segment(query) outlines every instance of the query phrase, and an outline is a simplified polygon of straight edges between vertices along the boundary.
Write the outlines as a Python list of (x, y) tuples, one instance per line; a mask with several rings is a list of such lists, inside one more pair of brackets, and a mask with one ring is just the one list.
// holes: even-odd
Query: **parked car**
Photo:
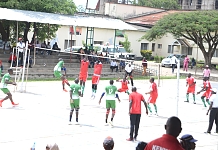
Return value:
[[(161, 66), (164, 67), (170, 67), (171, 65), (171, 59), (174, 54), (170, 54), (168, 57), (164, 58), (161, 62)], [(184, 59), (186, 55), (182, 54), (175, 54), (176, 57), (179, 61), (180, 59), (180, 67), (183, 67)]]

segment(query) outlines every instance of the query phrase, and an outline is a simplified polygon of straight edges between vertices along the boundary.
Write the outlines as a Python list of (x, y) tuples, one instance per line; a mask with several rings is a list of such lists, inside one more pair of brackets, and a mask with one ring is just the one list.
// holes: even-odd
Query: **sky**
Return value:
[[(86, 4), (87, 0), (73, 0), (76, 5), (77, 6), (82, 5), (84, 9), (86, 6)], [(92, 9), (96, 7), (98, 0), (88, 0), (88, 8), (92, 8)]]

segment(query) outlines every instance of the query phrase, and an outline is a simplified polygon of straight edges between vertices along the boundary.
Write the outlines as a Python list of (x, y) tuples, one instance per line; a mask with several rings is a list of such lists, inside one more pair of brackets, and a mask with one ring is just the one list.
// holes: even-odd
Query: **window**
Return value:
[(188, 51), (187, 55), (192, 55), (192, 47), (188, 47)]
[(214, 53), (213, 57), (218, 57), (218, 49), (216, 49)]
[(98, 44), (102, 45), (104, 43), (101, 41), (94, 41), (94, 44)]
[(218, 9), (218, 0), (216, 0), (215, 3), (215, 9)]
[[(69, 40), (65, 40), (64, 43), (64, 49), (66, 49), (70, 47), (71, 47), (71, 40), (67, 41)], [(76, 45), (75, 44), (75, 40), (72, 40), (72, 46)]]
[(197, 0), (197, 4), (196, 9), (201, 9), (202, 1), (203, 0)]
[(187, 55), (192, 55), (192, 47), (190, 47), (182, 46), (182, 54)]
[(155, 43), (152, 43), (152, 51), (155, 51)]
[(148, 47), (149, 43), (141, 43), (141, 50), (148, 50)]
[(173, 53), (174, 49), (175, 48), (171, 45), (168, 45), (168, 53)]
[(162, 44), (158, 44), (158, 49), (162, 49)]

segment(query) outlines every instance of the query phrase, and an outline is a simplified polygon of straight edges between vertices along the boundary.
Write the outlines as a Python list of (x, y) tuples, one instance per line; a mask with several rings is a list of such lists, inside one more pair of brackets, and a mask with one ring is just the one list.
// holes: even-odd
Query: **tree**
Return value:
[[(160, 38), (165, 35), (165, 34), (170, 33), (176, 37), (176, 38), (180, 38), (182, 37), (195, 42), (202, 52), (205, 60), (206, 65), (211, 65), (211, 58), (212, 58), (217, 47), (218, 41), (218, 12), (216, 11), (195, 11), (193, 12), (189, 12), (177, 13), (165, 16), (156, 23), (141, 39), (146, 39), (150, 41)], [(205, 47), (207, 45), (208, 49)]]
[[(3, 0), (5, 1), (0, 1), (0, 7), (4, 8), (17, 9), (35, 11), (45, 12), (49, 13), (68, 14), (73, 15), (76, 10), (76, 6), (72, 0), (22, 0)], [(27, 41), (27, 37), (28, 33), (29, 32), (31, 27), (33, 27), (34, 31), (32, 42), (35, 42), (33, 41), (35, 34), (39, 40), (50, 39), (54, 37), (55, 33), (58, 29), (59, 25), (52, 25), (37, 23), (23, 22), (19, 22), (19, 35), (23, 34), (24, 41)], [(11, 39), (9, 38), (15, 39), (16, 31), (16, 22), (14, 21), (8, 21), (2, 20), (0, 23), (0, 32), (4, 41)], [(9, 32), (13, 32), (10, 34), (13, 35), (11, 38)]]
[(168, 9), (180, 9), (180, 5), (178, 4), (178, 0), (138, 0), (138, 3), (137, 3), (134, 1), (137, 5), (151, 7), (155, 8)]
[(131, 48), (130, 50), (131, 44), (128, 39), (128, 37), (125, 33), (124, 37), (125, 39), (123, 42), (121, 41), (118, 42), (122, 44), (120, 45), (124, 45), (123, 46), (128, 53), (132, 52)]

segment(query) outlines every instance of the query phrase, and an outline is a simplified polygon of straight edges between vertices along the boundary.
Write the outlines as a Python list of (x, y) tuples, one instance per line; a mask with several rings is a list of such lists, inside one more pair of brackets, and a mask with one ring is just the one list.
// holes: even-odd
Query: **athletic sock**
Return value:
[(155, 111), (157, 114), (157, 108), (156, 104), (154, 104)]
[(78, 122), (78, 118), (76, 118), (76, 122)]
[(147, 106), (150, 112), (151, 114), (152, 112), (151, 108), (148, 102)]
[(201, 99), (204, 105), (205, 108), (206, 106), (205, 101), (203, 97), (202, 99)]
[(210, 105), (209, 99), (208, 101), (205, 101), (209, 104), (207, 105)]
[(94, 90), (94, 93), (98, 92), (96, 91), (98, 90)]
[(193, 99), (195, 103), (195, 94), (193, 94)]
[(107, 119), (105, 121), (107, 124)]
[(189, 94), (186, 94), (186, 98), (189, 103)]
[(70, 120), (69, 120), (71, 123), (72, 115), (70, 115), (70, 116)]
[(111, 118), (111, 123), (113, 120), (113, 118)]
[(82, 91), (82, 95), (84, 92), (84, 88), (86, 87), (83, 86), (81, 87)]

